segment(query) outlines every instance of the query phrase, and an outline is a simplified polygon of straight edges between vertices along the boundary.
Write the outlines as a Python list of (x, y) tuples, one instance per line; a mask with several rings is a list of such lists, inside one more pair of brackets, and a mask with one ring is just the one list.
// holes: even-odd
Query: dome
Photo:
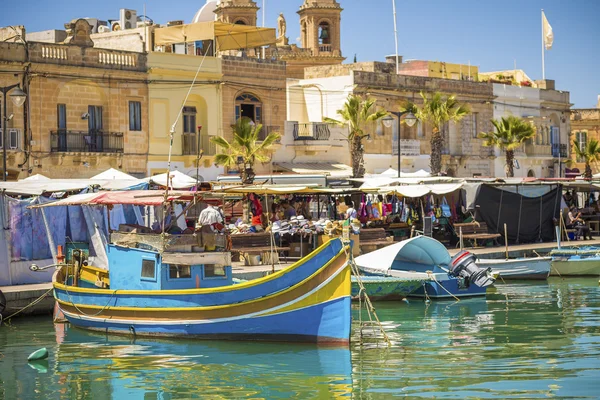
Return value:
[(201, 8), (197, 12), (192, 20), (192, 23), (203, 22), (208, 22), (216, 20), (216, 15), (214, 12), (220, 2), (217, 0), (207, 0), (206, 4)]

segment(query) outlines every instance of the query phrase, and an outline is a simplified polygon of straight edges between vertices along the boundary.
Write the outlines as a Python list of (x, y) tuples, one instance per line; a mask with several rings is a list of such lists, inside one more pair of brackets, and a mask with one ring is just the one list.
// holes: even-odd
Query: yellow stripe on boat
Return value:
[[(73, 306), (82, 309), (88, 309), (122, 311), (151, 312), (181, 312), (200, 311), (223, 310), (231, 308), (237, 308), (241, 306), (248, 306), (256, 303), (268, 301), (284, 295), (313, 280), (324, 271), (330, 267), (332, 263), (337, 261), (346, 251), (343, 247), (339, 253), (313, 274), (297, 284), (279, 292), (266, 296), (242, 302), (215, 306), (193, 307), (145, 307), (113, 306), (89, 305), (64, 301), (57, 298), (56, 301), (65, 306)], [(104, 290), (88, 289), (83, 292), (96, 294), (100, 293), (125, 295), (129, 294), (133, 291), (119, 290)], [(174, 291), (138, 291), (143, 294), (154, 294), (154, 292), (158, 294), (172, 294)], [(70, 287), (65, 292), (73, 292)], [(348, 284), (348, 295), (350, 295), (350, 287)], [(205, 293), (208, 290), (204, 289)]]
[(302, 300), (285, 307), (269, 312), (260, 315), (270, 315), (307, 307), (344, 297), (351, 296), (350, 269), (346, 264), (343, 271), (336, 276), (324, 287)]
[[(329, 245), (327, 241), (317, 249), (305, 257), (288, 267), (269, 275), (246, 282), (230, 286), (210, 288), (185, 289), (179, 290), (119, 290), (119, 294), (126, 295), (175, 295), (202, 294), (226, 292), (230, 292), (262, 284), (278, 278), (294, 270), (313, 258)], [(110, 295), (114, 293), (114, 290), (108, 289), (91, 289), (68, 286), (55, 281), (54, 287), (58, 289), (76, 293), (106, 294)], [(342, 253), (346, 252), (350, 246), (344, 246), (334, 258), (335, 259)]]

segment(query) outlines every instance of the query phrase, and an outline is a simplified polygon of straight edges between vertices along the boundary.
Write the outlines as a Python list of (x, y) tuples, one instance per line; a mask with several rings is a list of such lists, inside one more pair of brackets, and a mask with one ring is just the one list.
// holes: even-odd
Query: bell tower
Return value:
[(249, 0), (221, 0), (214, 12), (217, 14), (217, 20), (228, 23), (256, 26), (257, 22), (257, 13), (259, 9), (255, 1)]
[(341, 50), (340, 29), (342, 8), (336, 0), (304, 0), (303, 4), (300, 8), (298, 12), (300, 16), (300, 35), (302, 47), (311, 50), (314, 56), (326, 56), (341, 57)]

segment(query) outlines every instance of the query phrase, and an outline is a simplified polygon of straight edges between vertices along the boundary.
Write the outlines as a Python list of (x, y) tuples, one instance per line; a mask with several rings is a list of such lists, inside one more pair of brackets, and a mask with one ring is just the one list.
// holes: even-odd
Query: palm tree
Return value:
[(278, 141), (281, 137), (279, 133), (269, 133), (265, 139), (261, 142), (259, 140), (259, 134), (262, 128), (261, 124), (254, 124), (248, 117), (241, 117), (236, 123), (233, 128), (233, 138), (231, 142), (222, 137), (218, 136), (212, 137), (210, 140), (222, 149), (222, 153), (215, 155), (215, 164), (230, 167), (240, 166), (240, 175), (243, 184), (252, 184), (255, 176), (253, 168), (256, 161), (265, 162), (269, 160), (269, 153), (274, 143)]
[(361, 178), (365, 176), (364, 159), (364, 149), (362, 143), (363, 138), (370, 135), (364, 131), (369, 122), (375, 122), (380, 120), (388, 115), (387, 111), (376, 110), (375, 104), (377, 100), (370, 98), (364, 99), (360, 96), (351, 94), (348, 97), (341, 110), (337, 110), (337, 114), (340, 116), (340, 120), (324, 117), (324, 122), (341, 126), (348, 126), (349, 131), (348, 140), (350, 144), (351, 160), (352, 164), (353, 178)]
[(527, 122), (520, 118), (515, 116), (502, 117), (500, 120), (491, 120), (495, 130), (487, 133), (483, 132), (479, 134), (479, 138), (484, 140), (483, 145), (489, 147), (493, 146), (505, 151), (507, 177), (514, 177), (514, 151), (522, 145), (526, 140), (535, 138), (536, 133), (536, 129), (531, 123)]
[(576, 158), (585, 162), (585, 168), (584, 179), (592, 179), (593, 175), (591, 165), (591, 163), (597, 163), (600, 159), (600, 144), (596, 139), (591, 139), (588, 143), (583, 146), (576, 140), (573, 142)]
[(420, 94), (423, 100), (423, 104), (420, 108), (412, 102), (406, 102), (400, 107), (402, 111), (410, 111), (416, 116), (419, 121), (429, 123), (432, 127), (432, 134), (430, 140), (431, 147), (430, 164), (431, 174), (436, 175), (441, 172), (442, 164), (442, 151), (444, 143), (441, 131), (447, 122), (457, 122), (463, 119), (470, 111), (469, 107), (465, 104), (461, 103), (456, 99), (456, 95), (444, 96), (441, 92), (436, 92), (429, 96), (422, 92)]

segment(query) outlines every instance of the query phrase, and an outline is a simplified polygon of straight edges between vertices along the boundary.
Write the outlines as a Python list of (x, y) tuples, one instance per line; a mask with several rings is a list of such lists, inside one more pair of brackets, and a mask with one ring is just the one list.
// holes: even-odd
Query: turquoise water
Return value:
[[(378, 313), (393, 344), (389, 349), (376, 342), (377, 333), (368, 328), (363, 329), (363, 346), (359, 344), (358, 310), (354, 310), (354, 341), (350, 348), (321, 348), (306, 345), (153, 340), (95, 334), (61, 325), (54, 326), (49, 317), (15, 319), (11, 325), (0, 327), (0, 399), (92, 399), (256, 398), (335, 398), (384, 399), (394, 397), (421, 398), (600, 398), (600, 290), (597, 279), (554, 279), (540, 284), (522, 283), (500, 284), (488, 290), (487, 298), (425, 304), (421, 301), (376, 303)], [(49, 360), (35, 364), (27, 364), (27, 355), (41, 347), (47, 347), (50, 352)]]

